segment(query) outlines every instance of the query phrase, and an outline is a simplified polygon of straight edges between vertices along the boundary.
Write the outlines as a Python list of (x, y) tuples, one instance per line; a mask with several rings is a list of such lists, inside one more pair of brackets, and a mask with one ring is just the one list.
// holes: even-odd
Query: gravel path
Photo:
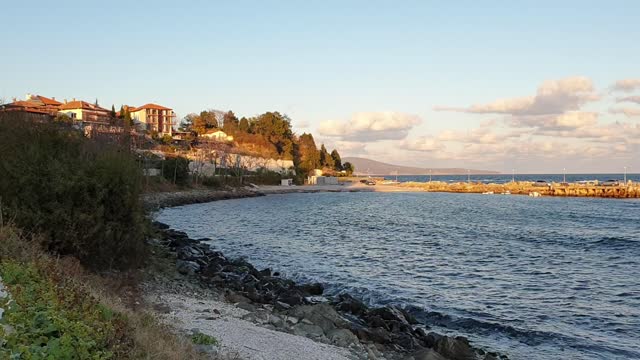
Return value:
[(171, 312), (159, 315), (163, 321), (187, 332), (196, 331), (216, 337), (221, 344), (220, 349), (223, 354), (237, 354), (240, 358), (248, 360), (347, 360), (353, 358), (348, 350), (330, 345), (319, 343), (305, 337), (297, 336), (269, 329), (241, 319), (248, 311), (239, 308), (231, 304), (214, 300), (194, 298), (186, 295), (171, 294), (149, 295), (148, 301), (167, 306)]

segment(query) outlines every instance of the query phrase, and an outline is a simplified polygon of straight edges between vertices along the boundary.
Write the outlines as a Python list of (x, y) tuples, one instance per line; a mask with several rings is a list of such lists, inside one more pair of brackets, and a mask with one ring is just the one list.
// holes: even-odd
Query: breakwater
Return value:
[(543, 196), (587, 197), (616, 198), (640, 198), (640, 184), (636, 183), (623, 184), (611, 186), (607, 186), (595, 184), (590, 184), (586, 185), (574, 183), (569, 184), (553, 183), (545, 185), (541, 185), (531, 182), (512, 182), (503, 184), (467, 183), (462, 182), (454, 183), (450, 183), (436, 181), (432, 182), (408, 182), (393, 186), (410, 189), (419, 189), (423, 191), (434, 192), (473, 193), (509, 194), (524, 195), (528, 195), (536, 193)]

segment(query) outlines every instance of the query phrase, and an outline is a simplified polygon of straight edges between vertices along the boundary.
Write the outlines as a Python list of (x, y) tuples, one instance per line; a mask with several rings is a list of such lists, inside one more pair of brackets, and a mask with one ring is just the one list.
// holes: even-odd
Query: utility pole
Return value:
[(433, 181), (432, 180), (432, 169), (430, 169), (429, 172), (429, 182)]
[(515, 169), (512, 169), (512, 183), (515, 183)]
[(628, 167), (624, 166), (624, 182), (626, 185), (627, 181), (627, 168)]
[(468, 177), (468, 183), (470, 183), (470, 169), (467, 169)]
[(563, 182), (566, 183), (566, 168), (563, 168)]

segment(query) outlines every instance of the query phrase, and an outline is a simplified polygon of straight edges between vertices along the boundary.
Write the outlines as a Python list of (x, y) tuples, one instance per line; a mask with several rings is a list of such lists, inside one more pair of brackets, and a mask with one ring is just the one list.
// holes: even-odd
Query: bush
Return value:
[(68, 281), (63, 285), (53, 280), (55, 269), (52, 264), (41, 263), (39, 267), (34, 262), (22, 263), (5, 260), (0, 263), (0, 274), (11, 295), (11, 301), (4, 301), (0, 304), (7, 309), (3, 321), (13, 329), (9, 331), (0, 326), (0, 339), (4, 339), (0, 348), (0, 358), (37, 359), (110, 359), (119, 358), (130, 349), (131, 343), (127, 337), (126, 323), (121, 315), (115, 313), (98, 302), (79, 287)]
[(163, 176), (169, 181), (175, 184), (180, 185), (187, 185), (189, 181), (189, 160), (183, 157), (169, 157), (164, 160), (163, 169)]
[(202, 180), (202, 185), (213, 188), (218, 188), (222, 187), (222, 180), (217, 176), (211, 176), (209, 177), (203, 177)]
[(9, 218), (20, 228), (43, 235), (43, 246), (50, 251), (64, 255), (74, 255), (86, 266), (94, 269), (131, 267), (139, 265), (143, 258), (146, 221), (140, 199), (142, 175), (133, 156), (125, 148), (110, 144), (99, 143), (84, 137), (81, 132), (63, 124), (27, 120), (18, 113), (0, 115), (0, 194), (5, 219)]

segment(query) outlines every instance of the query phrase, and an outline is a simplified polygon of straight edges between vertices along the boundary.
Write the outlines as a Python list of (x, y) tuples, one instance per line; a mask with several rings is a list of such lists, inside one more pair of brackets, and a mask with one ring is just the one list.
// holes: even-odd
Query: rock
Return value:
[(364, 342), (372, 342), (382, 344), (387, 344), (391, 343), (391, 337), (389, 332), (383, 328), (375, 328), (371, 329), (359, 328), (355, 328), (357, 329), (352, 329), (355, 334), (358, 338)]
[(348, 321), (341, 316), (328, 304), (320, 304), (316, 305), (310, 305), (298, 306), (289, 311), (288, 315), (303, 319), (309, 320), (320, 327), (326, 332), (328, 332), (336, 328), (348, 328), (350, 324)]
[(348, 294), (339, 295), (335, 304), (337, 309), (341, 311), (352, 313), (352, 314), (362, 316), (367, 312), (368, 308), (363, 302), (354, 298)]
[(333, 329), (326, 333), (328, 339), (334, 344), (338, 346), (344, 347), (348, 347), (355, 343), (359, 343), (358, 337), (350, 331), (346, 329)]
[(225, 299), (229, 302), (236, 304), (239, 303), (250, 303), (250, 300), (242, 295), (239, 294), (233, 291), (227, 291), (225, 295)]
[(318, 283), (311, 283), (309, 284), (304, 284), (300, 286), (300, 289), (304, 292), (308, 293), (309, 295), (316, 296), (322, 295), (324, 291), (324, 288), (322, 284)]
[(258, 272), (259, 276), (262, 277), (271, 277), (272, 275), (271, 269), (269, 267)]
[(154, 304), (153, 307), (154, 310), (160, 313), (164, 314), (168, 314), (171, 312), (171, 308), (168, 305), (164, 304)]
[(269, 323), (276, 327), (276, 328), (280, 328), (284, 326), (285, 323), (284, 323), (283, 319), (276, 315), (271, 315), (269, 318)]
[(202, 250), (197, 247), (193, 246), (183, 246), (177, 250), (177, 255), (178, 259), (192, 261), (198, 259), (200, 259), (204, 254)]
[(304, 300), (308, 303), (312, 304), (329, 303), (329, 299), (326, 298), (322, 296), (308, 296), (310, 297), (305, 297)]
[(392, 307), (381, 307), (383, 308), (378, 308), (371, 310), (367, 316), (367, 318), (373, 318), (378, 317), (384, 320), (389, 321), (397, 321), (407, 325), (409, 325), (409, 323), (402, 312), (398, 308)]
[(241, 302), (237, 304), (238, 309), (239, 308), (250, 312), (252, 312), (256, 311), (256, 307), (253, 305), (249, 303), (245, 302)]
[(413, 358), (416, 360), (449, 360), (432, 349), (423, 349), (413, 354)]
[(170, 228), (170, 226), (166, 224), (156, 221), (152, 221), (152, 226), (157, 229), (162, 230), (166, 230)]
[(295, 325), (292, 328), (294, 336), (295, 335), (303, 336), (311, 338), (318, 338), (324, 335), (322, 328), (316, 325), (311, 325), (303, 323), (299, 323)]
[(199, 271), (200, 270), (200, 266), (198, 263), (191, 261), (177, 260), (176, 265), (178, 272), (184, 275), (192, 275)]
[(285, 292), (278, 297), (278, 302), (281, 302), (289, 305), (292, 306), (300, 305), (304, 303), (304, 300), (301, 294), (296, 290), (293, 290)]
[(287, 316), (286, 318), (286, 322), (292, 325), (294, 325), (298, 323), (299, 322), (298, 318), (290, 316)]
[(275, 305), (277, 309), (282, 310), (286, 310), (291, 309), (291, 305), (278, 301), (276, 301)]
[(475, 354), (467, 339), (463, 337), (459, 336), (454, 338), (447, 336), (443, 336), (435, 342), (434, 349), (435, 350), (446, 358), (452, 360), (472, 360), (476, 358)]

